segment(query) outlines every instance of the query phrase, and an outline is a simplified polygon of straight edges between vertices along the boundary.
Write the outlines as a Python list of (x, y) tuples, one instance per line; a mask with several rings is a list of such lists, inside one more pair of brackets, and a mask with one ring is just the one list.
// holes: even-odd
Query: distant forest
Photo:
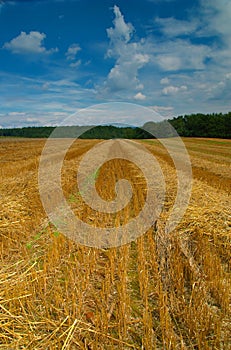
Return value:
[[(97, 126), (66, 126), (58, 127), (52, 137), (69, 137), (85, 139), (109, 139), (116, 138), (139, 139), (143, 139), (159, 137), (169, 137), (177, 135), (174, 131), (174, 128), (179, 135), (185, 137), (197, 137), (220, 138), (227, 138), (231, 139), (231, 112), (224, 114), (221, 113), (217, 114), (194, 114), (176, 117), (167, 121), (156, 123), (152, 122), (148, 122), (140, 128), (136, 127), (121, 127), (109, 125)], [(55, 129), (55, 127), (35, 127), (30, 127), (5, 129), (0, 129), (0, 136), (24, 137), (29, 138), (48, 138)]]

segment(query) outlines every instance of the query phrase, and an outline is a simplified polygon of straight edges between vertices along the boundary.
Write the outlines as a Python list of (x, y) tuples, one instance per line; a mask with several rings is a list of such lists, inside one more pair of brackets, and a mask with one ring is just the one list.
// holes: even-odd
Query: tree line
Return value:
[(110, 139), (115, 138), (138, 139), (143, 139), (159, 137), (169, 137), (176, 136), (176, 132), (179, 136), (188, 137), (228, 138), (231, 139), (231, 112), (224, 114), (221, 113), (205, 114), (200, 113), (175, 117), (171, 119), (156, 123), (152, 122), (147, 122), (141, 128), (135, 127), (124, 127), (108, 125), (92, 126), (70, 126), (48, 127), (26, 127), (20, 128), (0, 129), (0, 136), (22, 137), (31, 138), (65, 137), (87, 139)]
[(220, 138), (231, 138), (231, 112), (224, 114), (220, 113), (206, 114), (199, 114), (201, 113), (196, 114), (181, 116), (174, 118), (170, 121), (171, 124), (176, 130), (180, 136), (191, 137), (197, 137)]
[(0, 136), (22, 137), (29, 138), (46, 138), (50, 137), (55, 138), (69, 138), (92, 139), (107, 139), (118, 138), (135, 139), (139, 139), (152, 138), (151, 134), (141, 128), (135, 127), (120, 127), (108, 125), (98, 126), (69, 126), (47, 127), (28, 127), (18, 128), (4, 129), (0, 129)]

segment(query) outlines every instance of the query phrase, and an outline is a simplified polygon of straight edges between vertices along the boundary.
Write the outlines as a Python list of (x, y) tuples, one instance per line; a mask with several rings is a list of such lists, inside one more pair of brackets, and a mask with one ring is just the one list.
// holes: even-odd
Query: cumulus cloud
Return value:
[(140, 89), (142, 85), (140, 83), (138, 77), (138, 73), (140, 69), (146, 65), (149, 61), (149, 55), (144, 52), (144, 48), (142, 44), (142, 40), (138, 42), (132, 42), (131, 40), (134, 33), (134, 29), (131, 23), (126, 23), (123, 16), (120, 11), (119, 7), (114, 6), (114, 12), (115, 18), (113, 22), (114, 27), (107, 29), (107, 34), (110, 40), (110, 47), (107, 52), (107, 57), (111, 57), (116, 59), (115, 65), (112, 68), (109, 73), (107, 79), (105, 83), (106, 88), (110, 91), (113, 92), (125, 89), (131, 89), (133, 90)]
[(183, 62), (181, 57), (176, 55), (173, 51), (172, 53), (168, 54), (170, 53), (161, 54), (157, 56), (157, 64), (163, 69), (161, 70), (170, 71), (176, 71), (182, 69)]
[(139, 92), (134, 96), (134, 99), (139, 101), (143, 101), (147, 98), (146, 97), (143, 93)]
[(179, 20), (173, 17), (164, 18), (156, 17), (155, 19), (155, 23), (159, 28), (159, 29), (165, 36), (169, 37), (173, 37), (184, 36), (194, 33), (198, 29), (200, 24), (199, 23), (196, 19), (191, 20), (193, 21)]
[(205, 45), (201, 44), (194, 45), (187, 39), (176, 39), (176, 40), (164, 42), (158, 45), (158, 50), (154, 58), (154, 62), (159, 65), (160, 68), (165, 71), (169, 71), (190, 70), (199, 70), (205, 68), (205, 60), (212, 56), (212, 52), (211, 48)]
[(82, 62), (80, 59), (75, 62), (70, 63), (70, 67), (75, 68), (80, 66)]
[(67, 60), (68, 61), (70, 62), (69, 66), (72, 68), (76, 68), (80, 66), (82, 62), (81, 59), (77, 59), (77, 56), (81, 49), (80, 45), (76, 43), (73, 44), (68, 47), (67, 53), (66, 51), (65, 55)]
[(43, 42), (46, 37), (46, 34), (38, 32), (39, 31), (31, 31), (28, 35), (27, 33), (22, 31), (19, 36), (18, 36), (14, 38), (10, 41), (5, 43), (3, 47), (4, 48), (11, 51), (11, 52), (19, 54), (47, 54), (55, 52), (59, 51), (58, 50), (57, 48), (48, 50), (43, 46)]
[(79, 46), (80, 45), (75, 43), (71, 45), (68, 48), (67, 52), (65, 54), (67, 60), (71, 61), (75, 60), (77, 55), (80, 50), (81, 52), (81, 47)]
[(162, 78), (160, 81), (160, 84), (163, 85), (168, 85), (170, 82), (169, 78), (165, 77), (166, 78)]
[(201, 9), (204, 20), (207, 24), (201, 34), (202, 35), (212, 36), (217, 38), (217, 44), (215, 48), (213, 56), (213, 60), (220, 65), (225, 66), (228, 68), (231, 66), (230, 62), (231, 50), (231, 33), (230, 29), (231, 7), (231, 2), (228, 0), (200, 0), (201, 4)]
[(209, 97), (216, 100), (219, 99), (223, 99), (230, 101), (231, 97), (231, 73), (227, 73), (222, 80), (221, 80), (216, 84), (209, 89)]
[(114, 26), (114, 28), (112, 27), (108, 29), (107, 30), (108, 37), (110, 38), (112, 42), (114, 42), (121, 41), (126, 43), (129, 42), (134, 31), (134, 29), (131, 23), (126, 23), (124, 19), (124, 17), (120, 11), (119, 7), (115, 5), (113, 9), (114, 11), (115, 18), (113, 22)]
[(230, 29), (231, 7), (231, 2), (228, 0), (200, 0), (202, 7), (203, 14), (206, 18), (208, 23), (207, 29), (211, 29), (209, 30), (214, 33), (215, 31), (225, 36), (225, 37), (231, 44), (230, 33)]
[(175, 86), (168, 86), (164, 88), (163, 87), (162, 94), (165, 95), (175, 95), (179, 93), (179, 92), (183, 92), (187, 91), (187, 86), (183, 85), (179, 87)]
[[(205, 69), (205, 63), (208, 59), (221, 66), (230, 67), (231, 43), (230, 27), (231, 9), (231, 2), (228, 0), (199, 0), (199, 9), (198, 16), (187, 20), (177, 19), (173, 17), (163, 18), (158, 17), (154, 19), (154, 30), (159, 30), (163, 35), (163, 42), (160, 41), (158, 48), (158, 63), (161, 69), (169, 71), (171, 70), (176, 71), (183, 69), (187, 69), (187, 65), (191, 69)], [(211, 42), (206, 45), (192, 43), (192, 38), (206, 38), (211, 38)]]

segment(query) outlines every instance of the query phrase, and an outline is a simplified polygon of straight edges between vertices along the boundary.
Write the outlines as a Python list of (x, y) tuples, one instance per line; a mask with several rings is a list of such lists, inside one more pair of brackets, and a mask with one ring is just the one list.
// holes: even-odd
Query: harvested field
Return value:
[[(165, 177), (166, 193), (163, 211), (158, 219), (146, 233), (133, 242), (118, 248), (100, 249), (82, 246), (67, 238), (50, 223), (42, 206), (38, 188), (38, 177), (39, 159), (46, 140), (39, 139), (7, 139), (0, 139), (0, 260), (0, 350), (21, 349), (41, 350), (66, 349), (198, 349), (202, 350), (215, 349), (230, 350), (231, 343), (231, 141), (214, 139), (183, 139), (191, 158), (193, 177), (193, 186), (191, 198), (186, 213), (176, 229), (167, 235), (164, 228), (176, 195), (177, 185), (176, 174), (172, 160), (161, 144), (155, 140), (138, 141), (156, 157)], [(126, 178), (132, 183), (133, 195), (131, 203), (115, 215), (96, 213), (83, 202), (76, 183), (77, 166), (82, 156), (100, 140), (76, 140), (65, 157), (62, 172), (63, 192), (75, 215), (93, 226), (123, 225), (138, 214), (145, 200), (146, 184), (140, 170), (128, 161), (121, 159), (116, 159), (106, 163), (94, 178), (97, 190), (104, 200), (114, 199), (116, 180)]]

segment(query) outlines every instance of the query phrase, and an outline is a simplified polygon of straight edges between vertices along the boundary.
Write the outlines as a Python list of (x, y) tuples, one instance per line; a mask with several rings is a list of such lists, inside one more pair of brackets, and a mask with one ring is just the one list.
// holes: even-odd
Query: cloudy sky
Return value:
[[(134, 103), (153, 109), (166, 118), (189, 113), (204, 112), (226, 112), (231, 110), (231, 0), (61, 0), (0, 1), (0, 127), (17, 127), (33, 125), (59, 125), (70, 115), (83, 108), (101, 103), (116, 102), (125, 102)], [(99, 113), (92, 122), (96, 124), (101, 122)], [(86, 120), (82, 118), (78, 124), (85, 124)]]

